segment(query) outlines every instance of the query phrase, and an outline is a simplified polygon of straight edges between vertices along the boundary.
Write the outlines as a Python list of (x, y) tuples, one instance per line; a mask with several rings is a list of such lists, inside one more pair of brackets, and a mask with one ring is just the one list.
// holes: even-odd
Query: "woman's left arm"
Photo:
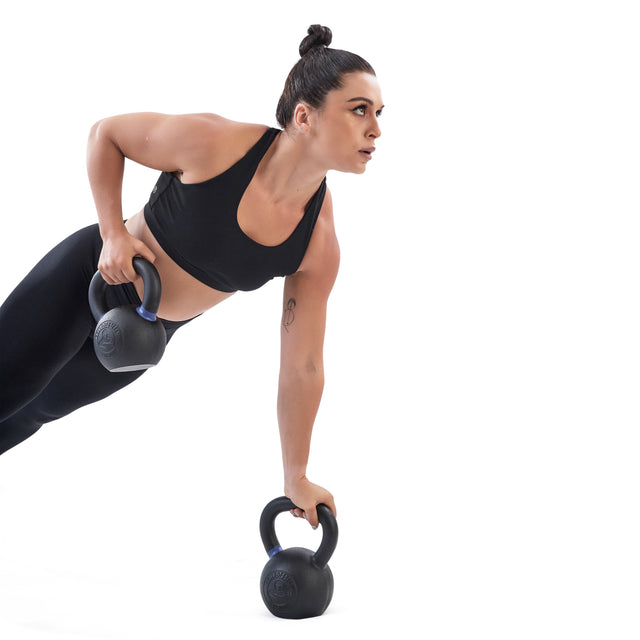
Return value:
[(323, 351), (327, 303), (339, 266), (339, 248), (333, 225), (330, 197), (328, 191), (311, 241), (299, 270), (285, 279), (281, 333), (281, 356), (278, 398), (278, 415), (283, 461), (285, 493), (298, 508), (293, 513), (298, 516), (303, 515), (314, 528), (318, 525), (316, 506), (322, 502), (336, 512), (333, 496), (326, 490), (308, 480), (306, 473), (313, 426), (322, 395), (324, 384)]

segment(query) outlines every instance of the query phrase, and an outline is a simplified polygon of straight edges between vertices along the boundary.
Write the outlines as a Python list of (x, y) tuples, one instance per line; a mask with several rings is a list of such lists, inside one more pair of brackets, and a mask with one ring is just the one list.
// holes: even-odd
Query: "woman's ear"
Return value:
[(311, 110), (309, 106), (304, 103), (298, 103), (295, 109), (293, 119), (294, 124), (297, 130), (304, 133), (306, 130), (307, 132), (310, 125), (310, 118)]

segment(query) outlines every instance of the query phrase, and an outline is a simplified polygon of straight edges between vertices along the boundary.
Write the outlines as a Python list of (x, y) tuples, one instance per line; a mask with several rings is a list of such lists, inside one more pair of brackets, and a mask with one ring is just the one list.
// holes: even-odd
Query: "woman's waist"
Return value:
[[(154, 264), (160, 276), (162, 287), (162, 293), (158, 316), (166, 320), (179, 321), (187, 320), (201, 314), (232, 295), (234, 292), (225, 292), (214, 289), (200, 281), (177, 264), (163, 249), (153, 235), (145, 222), (143, 212), (140, 212), (127, 221), (127, 228), (130, 234), (144, 242), (156, 257)], [(144, 288), (141, 278), (134, 283), (138, 294), (142, 297)]]

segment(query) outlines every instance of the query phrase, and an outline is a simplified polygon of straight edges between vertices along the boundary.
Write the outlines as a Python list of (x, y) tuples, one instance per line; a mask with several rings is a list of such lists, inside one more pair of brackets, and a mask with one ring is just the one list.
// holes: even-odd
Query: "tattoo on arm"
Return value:
[(287, 333), (289, 332), (288, 327), (292, 325), (295, 319), (295, 313), (296, 301), (294, 298), (290, 298), (287, 303), (285, 308), (284, 308), (282, 320), (282, 325)]

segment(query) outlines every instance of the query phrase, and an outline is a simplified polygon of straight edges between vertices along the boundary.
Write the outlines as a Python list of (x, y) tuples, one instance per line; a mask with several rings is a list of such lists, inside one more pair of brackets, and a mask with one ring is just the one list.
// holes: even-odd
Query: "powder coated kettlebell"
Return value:
[(285, 497), (279, 497), (267, 504), (262, 513), (260, 520), (260, 532), (263, 544), (270, 558), (262, 571), (261, 580), (261, 595), (266, 606), (273, 615), (283, 618), (298, 619), (319, 616), (326, 610), (332, 598), (334, 587), (333, 575), (327, 563), (335, 550), (338, 538), (338, 525), (332, 512), (324, 503), (317, 506), (318, 517), (323, 531), (321, 544), (315, 553), (308, 549), (297, 547), (282, 550), (275, 532), (275, 519), (278, 514), (296, 508), (293, 502)]
[(166, 346), (166, 334), (163, 324), (156, 318), (161, 296), (161, 284), (159, 274), (153, 264), (141, 257), (134, 257), (133, 264), (135, 271), (142, 276), (144, 288), (142, 305), (124, 305), (108, 310), (105, 301), (105, 296), (108, 285), (102, 277), (99, 271), (93, 276), (88, 293), (90, 309), (97, 323), (94, 335), (94, 350), (99, 360), (105, 368), (112, 372), (126, 372), (146, 369), (156, 365), (160, 361)]

